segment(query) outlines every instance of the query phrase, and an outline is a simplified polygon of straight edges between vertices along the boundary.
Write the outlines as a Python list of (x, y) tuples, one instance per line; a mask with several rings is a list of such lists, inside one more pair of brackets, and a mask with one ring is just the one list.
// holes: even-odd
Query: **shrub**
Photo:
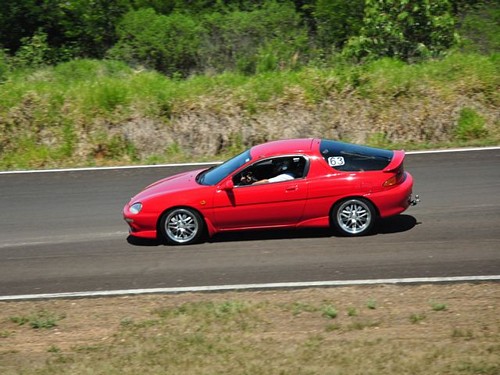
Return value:
[(8, 73), (10, 69), (7, 55), (4, 50), (0, 49), (0, 84), (6, 80), (7, 78)]
[(431, 307), (433, 311), (443, 311), (447, 310), (447, 305), (443, 303), (435, 302), (431, 302)]
[(466, 51), (478, 52), (487, 54), (489, 53), (500, 52), (500, 4), (493, 1), (490, 3), (479, 3), (479, 5), (468, 12), (462, 17), (458, 30), (461, 36), (461, 47)]
[(338, 48), (342, 48), (348, 39), (359, 34), (362, 24), (363, 18), (364, 0), (352, 0), (348, 1), (342, 0), (316, 0), (313, 12), (315, 22), (317, 30), (317, 40), (320, 47), (326, 50), (332, 46)]
[(375, 57), (393, 57), (404, 60), (413, 60), (438, 55), (451, 47), (456, 41), (454, 30), (455, 23), (451, 13), (450, 1), (446, 0), (416, 0), (412, 1), (388, 0), (366, 0), (364, 17), (360, 35), (350, 39), (344, 52), (348, 56), (353, 56), (358, 58)]
[(483, 117), (479, 115), (476, 111), (470, 108), (463, 108), (460, 112), (458, 122), (455, 131), (455, 135), (458, 140), (465, 141), (479, 139), (487, 135), (487, 131), (485, 127), (485, 121)]
[(10, 317), (10, 321), (19, 325), (23, 325), (29, 323), (32, 329), (48, 329), (57, 326), (59, 321), (65, 318), (65, 314), (59, 315), (45, 310), (41, 310), (37, 312), (28, 316), (20, 316)]
[(144, 66), (155, 69), (169, 75), (173, 75), (180, 72), (186, 75), (195, 67), (201, 37), (203, 30), (197, 22), (189, 15), (175, 13), (167, 16), (158, 14), (152, 9), (147, 8), (127, 13), (119, 24), (117, 29), (119, 40), (108, 52), (109, 57), (122, 60), (136, 66)]
[(52, 62), (50, 57), (51, 51), (47, 41), (47, 34), (43, 32), (39, 31), (31, 37), (26, 37), (21, 39), (22, 44), (20, 48), (13, 59), (15, 64), (20, 67), (38, 68), (44, 65), (49, 64)]
[(242, 73), (248, 74), (296, 67), (301, 54), (307, 48), (307, 33), (305, 28), (301, 26), (300, 16), (291, 2), (279, 3), (275, 1), (266, 1), (262, 7), (257, 6), (251, 11), (235, 11), (227, 13), (215, 12), (203, 16), (201, 20), (204, 30), (206, 30), (201, 47), (199, 68), (204, 71), (213, 70), (220, 72), (227, 70), (236, 70)]
[(326, 305), (328, 306), (324, 306), (322, 315), (327, 318), (332, 319), (336, 318), (338, 314), (337, 310), (332, 306), (330, 305)]

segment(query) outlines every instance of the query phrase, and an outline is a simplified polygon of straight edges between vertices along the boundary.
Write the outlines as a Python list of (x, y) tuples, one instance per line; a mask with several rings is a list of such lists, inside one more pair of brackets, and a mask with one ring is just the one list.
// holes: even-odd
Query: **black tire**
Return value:
[(358, 236), (362, 236), (367, 234), (372, 230), (376, 220), (377, 213), (372, 203), (366, 199), (360, 198), (352, 198), (343, 200), (335, 205), (331, 215), (332, 224), (337, 231), (342, 235), (351, 237)]
[(186, 245), (198, 242), (201, 238), (204, 232), (205, 225), (204, 221), (198, 212), (189, 208), (174, 208), (174, 209), (167, 211), (162, 217), (160, 221), (160, 232), (166, 240), (168, 244), (175, 245)]

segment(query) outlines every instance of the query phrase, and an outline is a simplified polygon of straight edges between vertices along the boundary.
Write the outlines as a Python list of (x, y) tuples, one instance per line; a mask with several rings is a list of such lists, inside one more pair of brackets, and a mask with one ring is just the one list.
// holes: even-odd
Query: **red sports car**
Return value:
[(199, 241), (206, 235), (211, 236), (219, 232), (250, 229), (275, 228), (334, 227), (341, 235), (358, 236), (368, 234), (378, 217), (386, 217), (399, 214), (418, 201), (418, 197), (412, 198), (413, 177), (404, 170), (403, 162), (405, 155), (403, 151), (392, 151), (323, 139), (292, 139), (271, 142), (255, 146), (220, 165), (207, 169), (191, 171), (175, 175), (154, 183), (132, 198), (123, 210), (124, 217), (130, 228), (130, 235), (137, 237), (166, 240), (170, 244), (189, 244)]

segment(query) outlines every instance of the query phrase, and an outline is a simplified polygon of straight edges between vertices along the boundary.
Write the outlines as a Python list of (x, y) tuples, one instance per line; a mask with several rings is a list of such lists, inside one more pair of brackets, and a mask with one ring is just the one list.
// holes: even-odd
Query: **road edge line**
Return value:
[[(104, 167), (93, 167), (71, 168), (36, 170), (24, 170), (4, 171), (0, 171), (0, 175), (17, 174), (53, 173), (62, 172), (78, 172), (101, 171), (126, 170), (135, 169), (158, 168), (181, 167), (199, 167), (221, 164), (221, 161), (215, 161), (211, 162), (183, 163), (148, 165), (126, 166)], [(462, 152), (485, 151), (500, 150), (500, 146), (491, 146), (487, 147), (462, 148), (446, 149), (429, 150), (413, 151), (406, 151), (407, 155), (432, 154)]]
[(92, 298), (99, 297), (113, 297), (152, 294), (173, 294), (192, 293), (215, 292), (242, 291), (267, 290), (292, 289), (300, 289), (322, 287), (358, 286), (369, 285), (392, 284), (422, 284), (443, 283), (466, 282), (500, 281), (500, 275), (487, 275), (483, 276), (434, 277), (414, 278), (375, 279), (361, 280), (314, 281), (310, 282), (300, 282), (278, 283), (222, 285), (185, 287), (157, 288), (135, 289), (100, 291), (71, 292), (63, 293), (32, 294), (5, 296), (0, 296), (0, 302), (31, 300), (56, 299)]

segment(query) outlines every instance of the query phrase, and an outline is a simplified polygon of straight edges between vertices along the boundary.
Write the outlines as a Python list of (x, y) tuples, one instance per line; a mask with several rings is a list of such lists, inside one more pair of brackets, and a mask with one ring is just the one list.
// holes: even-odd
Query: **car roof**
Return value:
[(255, 146), (250, 149), (251, 154), (252, 158), (260, 158), (279, 155), (286, 154), (305, 153), (309, 153), (313, 148), (314, 138), (304, 138), (302, 139), (289, 139), (285, 140), (273, 141)]

